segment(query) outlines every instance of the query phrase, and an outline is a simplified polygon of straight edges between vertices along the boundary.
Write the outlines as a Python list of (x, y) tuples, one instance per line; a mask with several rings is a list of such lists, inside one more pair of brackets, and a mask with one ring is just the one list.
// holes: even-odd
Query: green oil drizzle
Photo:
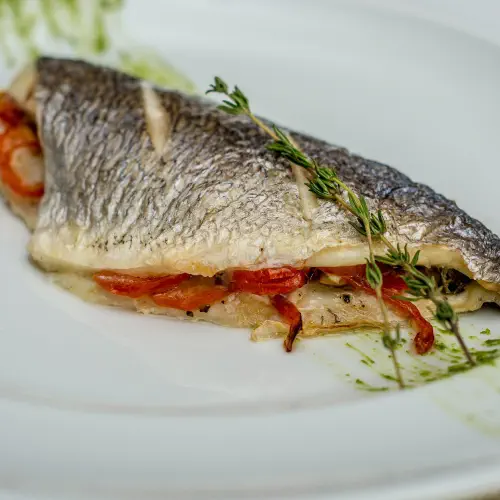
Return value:
[[(18, 0), (0, 0), (0, 54), (9, 66), (20, 66), (36, 57), (53, 46), (56, 51), (68, 51), (74, 56), (111, 66), (159, 85), (188, 92), (194, 92), (195, 88), (192, 82), (152, 50), (132, 51), (127, 49), (118, 51), (116, 47), (115, 33), (119, 33), (117, 22), (124, 6), (124, 0), (40, 0), (36, 1)], [(40, 34), (45, 34), (46, 43), (40, 44), (38, 40)]]
[(486, 346), (500, 346), (500, 339), (489, 339), (485, 341), (482, 343)]
[(41, 48), (37, 40), (37, 36), (41, 30), (47, 33), (49, 40), (59, 42), (72, 49), (73, 53), (79, 55), (104, 54), (111, 46), (111, 39), (109, 33), (108, 22), (111, 15), (120, 11), (123, 6), (123, 1), (85, 0), (40, 0), (33, 2), (25, 0), (0, 0), (0, 46), (2, 54), (10, 65), (32, 59), (41, 53)]
[(372, 386), (369, 384), (358, 378), (355, 381), (356, 386), (365, 391), (372, 392), (385, 392), (390, 390), (389, 387), (378, 387)]
[(346, 341), (345, 346), (356, 351), (362, 358), (362, 362), (368, 366), (374, 365), (375, 361), (369, 356), (360, 349), (354, 346), (350, 343)]
[(120, 54), (119, 69), (132, 75), (155, 83), (160, 86), (181, 90), (190, 93), (196, 92), (195, 86), (191, 81), (158, 55), (152, 52), (143, 52), (134, 54), (130, 52)]
[[(411, 347), (399, 349), (398, 359), (407, 388), (416, 387), (429, 383), (449, 378), (456, 374), (469, 371), (473, 368), (465, 361), (463, 353), (454, 336), (449, 335), (449, 331), (436, 329), (436, 339), (434, 349), (426, 355), (418, 356), (413, 353)], [(393, 372), (392, 361), (385, 350), (378, 345), (374, 347), (374, 343), (379, 340), (375, 334), (359, 334), (353, 336), (344, 345), (360, 357), (360, 362), (369, 369), (376, 378), (370, 376), (371, 383), (358, 376), (348, 380), (356, 381), (355, 386), (360, 389), (365, 390), (377, 383), (373, 380), (379, 379), (391, 382), (389, 390), (397, 390), (397, 385)], [(479, 344), (479, 337), (471, 334), (469, 338), (476, 341), (470, 349), (478, 365), (493, 365), (500, 356), (500, 348), (494, 348), (500, 345), (500, 339), (488, 339)]]

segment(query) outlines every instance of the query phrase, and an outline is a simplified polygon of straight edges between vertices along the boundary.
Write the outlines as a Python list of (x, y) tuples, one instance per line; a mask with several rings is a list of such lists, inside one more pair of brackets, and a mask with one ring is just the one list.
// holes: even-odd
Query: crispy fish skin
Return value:
[[(286, 265), (344, 265), (362, 263), (367, 253), (366, 242), (349, 224), (349, 216), (334, 203), (320, 200), (310, 219), (300, 198), (298, 186), (288, 163), (265, 149), (270, 139), (245, 117), (226, 115), (205, 99), (147, 86), (139, 80), (116, 71), (73, 60), (40, 58), (37, 63), (36, 104), (38, 126), (46, 161), (46, 191), (30, 247), (33, 258), (46, 268), (103, 269), (128, 269), (212, 275), (225, 269), (268, 267)], [(500, 291), (500, 239), (450, 200), (388, 166), (353, 155), (346, 150), (292, 131), (292, 136), (309, 155), (323, 165), (336, 168), (341, 178), (366, 199), (372, 209), (381, 209), (388, 222), (388, 239), (422, 250), (421, 263), (456, 267), (488, 287)], [(145, 97), (145, 89), (158, 103), (154, 107)]]

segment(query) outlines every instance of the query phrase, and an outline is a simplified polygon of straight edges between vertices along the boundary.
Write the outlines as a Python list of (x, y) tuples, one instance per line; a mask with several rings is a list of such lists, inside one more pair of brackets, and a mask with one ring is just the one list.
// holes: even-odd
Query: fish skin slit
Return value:
[(172, 124), (170, 116), (164, 107), (157, 93), (151, 85), (144, 83), (142, 85), (142, 93), (145, 119), (147, 130), (156, 154), (161, 158), (166, 152), (166, 147), (172, 132)]
[[(318, 206), (318, 202), (316, 196), (311, 192), (307, 186), (308, 178), (303, 168), (290, 162), (292, 172), (298, 189), (300, 206), (304, 218), (308, 221), (312, 221), (314, 212)], [(293, 143), (295, 143), (295, 138), (289, 136)]]
[(297, 186), (299, 194), (299, 199), (301, 210), (303, 216), (306, 220), (311, 221), (315, 210), (318, 206), (317, 200), (315, 195), (310, 191), (306, 184), (308, 180), (302, 167), (296, 165), (291, 162), (291, 167)]

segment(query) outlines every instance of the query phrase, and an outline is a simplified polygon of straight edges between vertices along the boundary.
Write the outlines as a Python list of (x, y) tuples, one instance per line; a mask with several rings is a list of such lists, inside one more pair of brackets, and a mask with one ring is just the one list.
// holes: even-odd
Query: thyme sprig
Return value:
[[(273, 142), (266, 146), (268, 150), (273, 151), (293, 163), (306, 169), (310, 175), (310, 179), (307, 184), (310, 190), (320, 198), (333, 200), (356, 217), (356, 222), (350, 222), (356, 230), (367, 238), (369, 249), (369, 256), (366, 267), (366, 279), (374, 291), (381, 311), (384, 323), (383, 342), (390, 352), (394, 365), (397, 381), (400, 388), (404, 388), (404, 383), (396, 354), (396, 349), (400, 339), (398, 328), (396, 336), (392, 336), (388, 312), (382, 297), (382, 287), (383, 281), (382, 274), (376, 261), (373, 245), (373, 236), (379, 236), (386, 227), (381, 211), (374, 215), (370, 213), (366, 200), (363, 196), (359, 196), (339, 178), (334, 169), (322, 167), (309, 157), (293, 142), (291, 138), (275, 125), (270, 127), (252, 113), (247, 96), (237, 86), (231, 91), (226, 82), (219, 77), (215, 77), (214, 82), (205, 93), (219, 93), (226, 97), (218, 107), (222, 111), (234, 115), (246, 115), (260, 128), (272, 138)], [(347, 201), (342, 195), (344, 190), (347, 194)]]
[[(414, 301), (424, 299), (430, 300), (435, 306), (434, 316), (447, 329), (454, 333), (470, 365), (476, 364), (459, 331), (458, 318), (451, 305), (442, 295), (433, 278), (429, 278), (417, 268), (419, 251), (412, 258), (407, 247), (394, 246), (384, 235), (388, 229), (381, 211), (371, 212), (364, 196), (357, 194), (339, 178), (335, 169), (321, 166), (302, 151), (287, 134), (275, 125), (269, 126), (253, 114), (247, 97), (236, 85), (231, 92), (226, 82), (217, 76), (214, 82), (206, 92), (223, 94), (226, 98), (218, 108), (227, 113), (234, 115), (246, 115), (262, 130), (272, 138), (273, 142), (266, 146), (268, 150), (275, 152), (292, 163), (306, 169), (309, 174), (308, 188), (319, 198), (334, 201), (354, 216), (355, 220), (349, 222), (360, 234), (366, 237), (369, 249), (369, 257), (366, 261), (366, 280), (374, 291), (382, 314), (384, 323), (383, 344), (391, 353), (399, 388), (404, 388), (404, 383), (399, 365), (396, 358), (396, 350), (400, 342), (400, 332), (398, 324), (394, 335), (392, 334), (386, 305), (382, 296), (383, 277), (377, 262), (403, 269), (405, 282), (408, 288), (405, 295), (398, 298), (405, 300)], [(384, 256), (376, 256), (373, 243), (374, 238), (386, 245), (387, 251)]]

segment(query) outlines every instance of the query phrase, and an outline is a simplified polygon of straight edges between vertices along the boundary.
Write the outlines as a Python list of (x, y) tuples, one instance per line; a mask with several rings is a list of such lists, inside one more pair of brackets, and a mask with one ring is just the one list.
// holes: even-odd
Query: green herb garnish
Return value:
[(489, 339), (485, 341), (484, 340), (484, 345), (489, 347), (494, 346), (500, 346), (500, 339)]

